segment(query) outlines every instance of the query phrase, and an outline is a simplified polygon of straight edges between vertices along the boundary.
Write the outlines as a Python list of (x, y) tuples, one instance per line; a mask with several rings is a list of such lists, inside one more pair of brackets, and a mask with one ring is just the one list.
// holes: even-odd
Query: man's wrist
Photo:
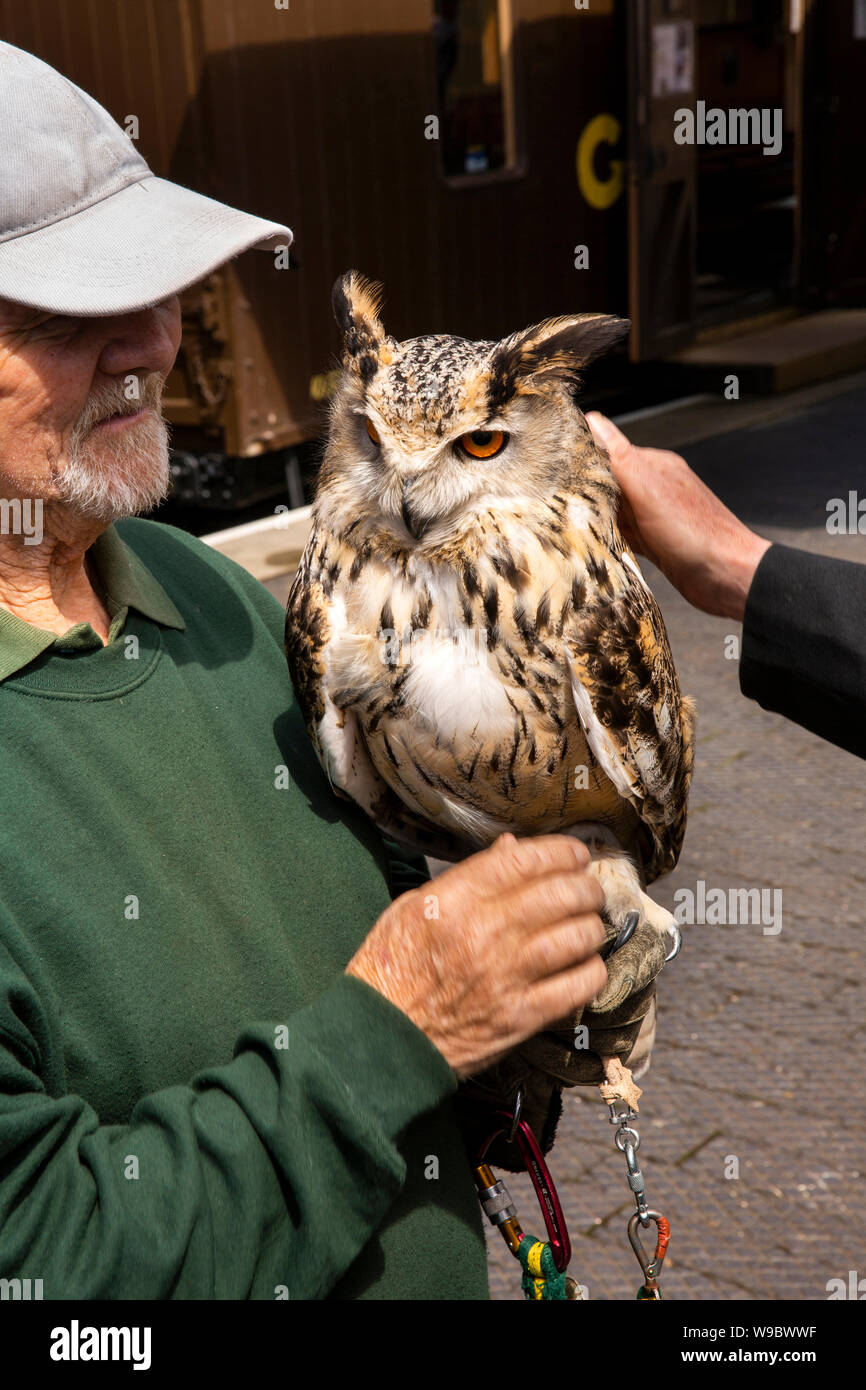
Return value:
[(756, 571), (763, 557), (772, 544), (769, 540), (747, 531), (742, 543), (738, 543), (726, 562), (723, 577), (723, 589), (720, 597), (719, 616), (732, 618), (739, 622), (743, 622), (749, 592)]

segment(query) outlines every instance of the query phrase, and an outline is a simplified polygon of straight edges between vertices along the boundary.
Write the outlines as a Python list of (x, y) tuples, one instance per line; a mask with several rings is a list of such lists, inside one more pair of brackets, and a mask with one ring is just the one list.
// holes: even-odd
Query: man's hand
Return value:
[[(585, 845), (571, 836), (549, 835), (520, 839), (505, 833), (488, 849), (466, 859), (422, 887), (401, 895), (382, 915), (349, 964), (346, 972), (365, 981), (403, 1011), (430, 1039), (461, 1078), (488, 1067), (526, 1039), (567, 1016), (599, 994), (608, 976), (597, 952), (606, 935), (599, 915), (605, 897), (597, 878), (585, 870), (590, 858)], [(439, 916), (424, 912), (434, 898)]]
[(608, 452), (612, 470), (623, 492), (619, 513), (619, 527), (630, 548), (652, 560), (689, 602), (705, 612), (742, 621), (749, 588), (760, 559), (772, 543), (746, 527), (690, 469), (683, 458), (670, 451), (633, 446), (612, 421), (595, 411), (585, 416), (597, 443)]

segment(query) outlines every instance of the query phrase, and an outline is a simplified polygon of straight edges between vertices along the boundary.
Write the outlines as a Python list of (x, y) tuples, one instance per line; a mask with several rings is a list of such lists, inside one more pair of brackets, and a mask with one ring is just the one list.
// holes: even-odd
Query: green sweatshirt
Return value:
[(424, 879), (418, 864), (400, 864), (364, 815), (331, 794), (292, 696), (282, 645), (283, 609), (267, 590), (235, 564), (182, 531), (130, 519), (108, 529), (89, 552), (113, 622), (108, 646), (84, 623), (58, 638), (0, 610), (0, 1278), (41, 1280), (45, 1299), (488, 1298), (482, 1222), (454, 1109), (457, 1076), (425, 1035), (379, 993), (342, 971), (391, 897)]

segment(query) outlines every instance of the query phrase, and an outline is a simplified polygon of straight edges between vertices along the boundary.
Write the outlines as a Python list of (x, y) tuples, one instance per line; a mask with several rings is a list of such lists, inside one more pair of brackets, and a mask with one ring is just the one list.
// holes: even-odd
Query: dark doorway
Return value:
[[(792, 302), (795, 290), (795, 234), (796, 216), (795, 145), (799, 99), (796, 36), (788, 27), (792, 8), (789, 0), (697, 0), (697, 94), (705, 104), (703, 122), (698, 112), (697, 169), (696, 316), (701, 327), (736, 319)], [(713, 112), (725, 113), (721, 123)]]

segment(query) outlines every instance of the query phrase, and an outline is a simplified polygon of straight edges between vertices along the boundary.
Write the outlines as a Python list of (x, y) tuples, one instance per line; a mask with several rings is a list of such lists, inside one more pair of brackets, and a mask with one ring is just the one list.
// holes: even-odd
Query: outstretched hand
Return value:
[(746, 527), (693, 472), (683, 458), (671, 451), (634, 446), (614, 423), (596, 411), (585, 416), (596, 442), (607, 451), (613, 473), (622, 491), (618, 521), (624, 539), (635, 552), (650, 559), (690, 603), (709, 614), (743, 620), (747, 595), (758, 563), (772, 543)]

